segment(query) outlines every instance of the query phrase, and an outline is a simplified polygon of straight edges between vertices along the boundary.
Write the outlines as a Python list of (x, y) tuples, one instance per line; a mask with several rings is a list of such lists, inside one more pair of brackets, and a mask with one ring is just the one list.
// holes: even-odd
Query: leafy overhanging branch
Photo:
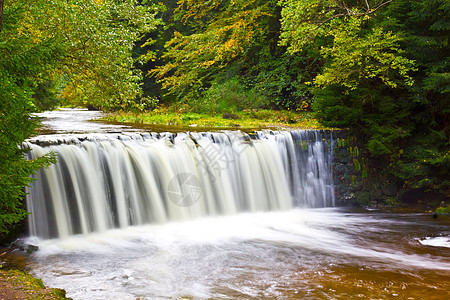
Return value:
[(281, 0), (277, 3), (282, 7), (282, 29), (280, 45), (287, 46), (290, 53), (301, 51), (303, 47), (309, 43), (313, 42), (315, 38), (322, 35), (326, 35), (330, 27), (340, 19), (359, 18), (367, 19), (373, 14), (393, 1), (393, 0), (380, 1), (378, 0), (371, 1), (367, 0), (351, 1), (327, 0), (314, 0), (310, 1), (288, 0)]

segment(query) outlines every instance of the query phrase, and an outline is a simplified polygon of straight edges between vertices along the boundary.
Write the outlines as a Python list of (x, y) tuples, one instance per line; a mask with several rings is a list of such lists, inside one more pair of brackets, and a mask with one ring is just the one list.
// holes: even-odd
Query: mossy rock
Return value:
[(436, 214), (450, 214), (450, 205), (445, 206), (447, 207), (440, 206), (442, 207), (438, 207), (435, 211)]
[(61, 289), (50, 289), (45, 287), (41, 279), (34, 278), (33, 276), (25, 272), (11, 269), (12, 270), (0, 270), (0, 286), (1, 288), (0, 295), (2, 299), (31, 299), (54, 300), (69, 300), (71, 299), (66, 297), (66, 292)]

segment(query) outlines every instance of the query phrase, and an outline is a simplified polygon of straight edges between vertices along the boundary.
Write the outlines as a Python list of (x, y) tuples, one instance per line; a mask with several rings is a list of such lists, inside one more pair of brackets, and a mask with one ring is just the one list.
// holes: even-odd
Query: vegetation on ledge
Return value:
[(264, 109), (260, 110), (252, 109), (245, 110), (238, 112), (230, 112), (211, 114), (188, 112), (162, 106), (148, 112), (116, 112), (108, 114), (105, 119), (109, 121), (135, 123), (162, 125), (170, 125), (198, 127), (213, 127), (222, 128), (226, 127), (239, 129), (254, 128), (271, 128), (275, 127), (292, 128), (305, 128), (316, 129), (323, 128), (310, 112), (300, 112), (287, 110), (279, 111)]

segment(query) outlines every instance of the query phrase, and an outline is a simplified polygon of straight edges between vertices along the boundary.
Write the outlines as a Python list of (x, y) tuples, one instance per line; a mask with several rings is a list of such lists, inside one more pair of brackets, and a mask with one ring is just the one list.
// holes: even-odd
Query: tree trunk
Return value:
[(2, 30), (3, 15), (3, 12), (4, 0), (0, 0), (0, 34)]

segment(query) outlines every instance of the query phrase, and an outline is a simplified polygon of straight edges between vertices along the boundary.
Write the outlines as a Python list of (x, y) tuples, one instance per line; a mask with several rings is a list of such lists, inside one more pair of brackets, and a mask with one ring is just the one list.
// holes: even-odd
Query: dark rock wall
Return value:
[[(348, 131), (337, 131), (335, 135), (341, 142), (337, 142), (334, 151), (334, 157), (333, 166), (336, 201), (336, 205), (341, 206), (366, 206), (370, 207), (381, 206), (395, 206), (399, 204), (400, 187), (399, 184), (388, 179), (379, 174), (375, 168), (360, 165), (359, 170), (355, 165), (355, 154), (349, 149), (357, 147), (356, 142), (349, 136)], [(361, 163), (363, 154), (359, 154), (357, 158)]]

